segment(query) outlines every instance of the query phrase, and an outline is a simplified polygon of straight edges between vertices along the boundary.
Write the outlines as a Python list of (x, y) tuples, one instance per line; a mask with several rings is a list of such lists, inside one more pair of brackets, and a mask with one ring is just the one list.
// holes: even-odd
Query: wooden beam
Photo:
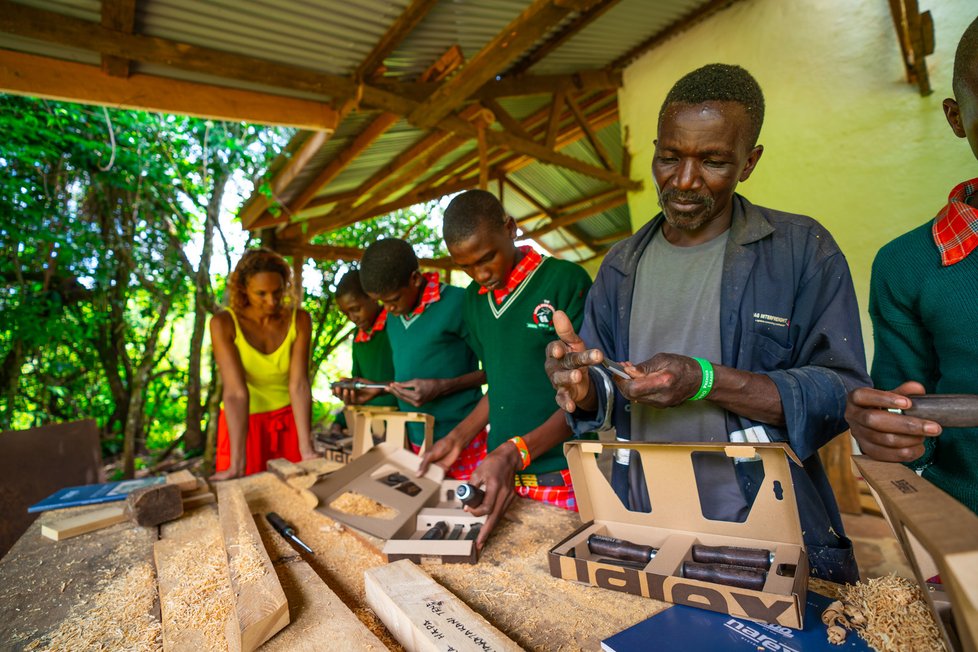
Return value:
[(360, 80), (367, 79), (383, 66), (384, 61), (396, 48), (403, 40), (428, 14), (433, 7), (437, 4), (439, 0), (413, 0), (410, 4), (391, 25), (372, 50), (356, 69), (355, 78)]
[(561, 115), (564, 103), (565, 95), (564, 91), (559, 90), (553, 94), (550, 110), (550, 117), (544, 142), (547, 147), (552, 149), (556, 142), (556, 137), (559, 130), (561, 119)]
[[(598, 202), (602, 202), (617, 196), (622, 192), (617, 188), (611, 188), (597, 193), (594, 195), (569, 202), (561, 206), (553, 207), (559, 218), (559, 216), (574, 212)], [(522, 228), (529, 222), (542, 219), (548, 217), (543, 211), (523, 217), (518, 220), (518, 224)]]
[[(276, 244), (282, 254), (294, 256), (303, 256), (317, 260), (335, 260), (356, 261), (361, 259), (364, 250), (360, 248), (329, 245), (311, 244), (299, 241), (280, 241)], [(449, 257), (435, 259), (427, 258), (419, 259), (419, 265), (424, 268), (448, 270), (459, 269)]]
[[(621, 88), (622, 84), (622, 72), (603, 69), (586, 69), (569, 74), (550, 74), (536, 75), (524, 74), (491, 79), (472, 95), (469, 99), (480, 100), (550, 94), (562, 89), (568, 92), (578, 92), (582, 93)], [(440, 86), (435, 82), (405, 82), (382, 78), (371, 81), (371, 85), (379, 89), (419, 102), (424, 100)]]
[(125, 79), (103, 75), (98, 67), (4, 50), (0, 50), (0, 91), (63, 101), (81, 102), (118, 108), (182, 114), (218, 120), (241, 121), (327, 131), (335, 130), (339, 116), (330, 105), (325, 103), (140, 74)]
[(581, 12), (571, 21), (562, 27), (558, 33), (552, 36), (542, 45), (534, 50), (531, 54), (519, 61), (517, 65), (508, 71), (506, 75), (520, 75), (541, 61), (618, 3), (621, 0), (600, 0), (586, 10)]
[(572, 96), (568, 95), (565, 100), (575, 119), (585, 133), (588, 140), (595, 152), (608, 170), (614, 169), (613, 161), (610, 155), (598, 138), (596, 133)]
[[(310, 133), (300, 147), (277, 172), (270, 183), (273, 199), (277, 198), (302, 171), (313, 157), (317, 154), (330, 138), (332, 132), (318, 131)], [(254, 200), (247, 203), (239, 212), (242, 228), (249, 230), (264, 215), (271, 203), (268, 197), (256, 191), (253, 195)], [(287, 215), (288, 211), (282, 211)]]
[(66, 517), (41, 526), (41, 535), (55, 541), (59, 541), (107, 527), (125, 521), (127, 518), (124, 507), (113, 506), (90, 511), (80, 515)]
[(525, 234), (525, 237), (538, 238), (558, 228), (564, 227), (597, 214), (624, 204), (628, 201), (626, 193), (620, 193), (620, 194), (588, 207), (569, 214), (563, 215), (558, 218), (553, 220), (548, 224)]
[[(134, 29), (135, 19), (136, 0), (101, 0), (101, 24), (105, 28), (126, 33), (132, 33)], [(106, 55), (101, 57), (101, 69), (105, 74), (115, 77), (127, 78), (130, 73), (130, 61), (124, 58)]]
[(632, 231), (630, 228), (623, 231), (613, 234), (594, 239), (590, 242), (596, 247), (601, 247), (607, 245), (613, 244), (632, 235)]
[(558, 215), (556, 211), (550, 207), (546, 206), (511, 178), (506, 177), (505, 182), (514, 190), (526, 200), (540, 211), (548, 216), (552, 219), (555, 219)]
[(518, 652), (523, 649), (493, 626), (411, 561), (407, 559), (368, 569), (364, 576), (365, 600), (404, 648), (413, 652), (434, 652), (442, 650), (497, 650), (501, 652)]
[(569, 14), (586, 8), (593, 0), (536, 0), (483, 47), (477, 55), (467, 63), (457, 75), (441, 86), (426, 100), (409, 114), (410, 121), (422, 128), (429, 128), (434, 126), (468, 98), (473, 93), (513, 62)]
[(229, 619), (227, 631), (229, 649), (251, 652), (288, 624), (290, 619), (286, 597), (261, 539), (240, 485), (225, 482), (217, 484), (220, 525), (227, 553), (232, 587), (235, 598), (236, 623)]
[(492, 112), (495, 118), (502, 126), (505, 129), (517, 137), (527, 140), (532, 140), (532, 138), (519, 121), (518, 121), (495, 100), (488, 99), (481, 102), (484, 106)]
[(622, 70), (635, 59), (666, 41), (741, 0), (712, 0), (706, 4), (692, 11), (679, 20), (670, 24), (621, 56), (607, 67), (611, 70)]

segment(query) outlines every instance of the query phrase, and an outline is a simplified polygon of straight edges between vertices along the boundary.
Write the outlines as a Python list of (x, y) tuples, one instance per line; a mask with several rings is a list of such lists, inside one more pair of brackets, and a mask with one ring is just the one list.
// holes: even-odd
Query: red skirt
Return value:
[[(298, 441), (298, 435), (291, 404), (277, 410), (249, 415), (245, 454), (246, 460), (245, 475), (266, 471), (266, 463), (271, 459), (284, 458), (297, 463), (302, 459)], [(215, 465), (215, 470), (219, 472), (227, 469), (231, 465), (230, 440), (224, 409), (219, 416)]]

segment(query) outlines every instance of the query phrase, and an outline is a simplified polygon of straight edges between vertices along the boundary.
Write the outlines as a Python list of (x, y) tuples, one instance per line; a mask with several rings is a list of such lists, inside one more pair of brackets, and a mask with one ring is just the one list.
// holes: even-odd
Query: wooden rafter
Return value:
[(671, 38), (734, 4), (741, 0), (712, 0), (712, 1), (692, 11), (679, 20), (671, 24), (659, 32), (653, 35), (615, 60), (608, 68), (612, 70), (622, 70), (630, 64), (633, 60)]
[(594, 246), (598, 248), (615, 243), (632, 235), (632, 231), (630, 228), (613, 234), (593, 239), (591, 242)]
[(464, 102), (476, 91), (520, 56), (569, 14), (586, 8), (593, 0), (536, 0), (481, 49), (479, 53), (468, 62), (456, 76), (441, 86), (426, 100), (412, 111), (408, 119), (421, 128), (431, 128)]
[(548, 126), (544, 142), (548, 148), (553, 148), (555, 144), (560, 125), (562, 112), (564, 107), (565, 94), (562, 90), (554, 93), (551, 104)]
[(587, 26), (617, 4), (621, 0), (600, 0), (589, 8), (581, 12), (571, 21), (562, 27), (558, 33), (553, 35), (543, 44), (530, 54), (519, 61), (517, 65), (507, 71), (507, 76), (522, 74), (541, 61), (547, 56), (561, 46)]
[(592, 216), (622, 205), (627, 202), (627, 194), (621, 191), (620, 193), (587, 207), (568, 214), (564, 214), (541, 227), (524, 234), (528, 237), (536, 239), (556, 229), (570, 225)]
[[(364, 250), (360, 248), (328, 245), (312, 244), (296, 241), (278, 240), (275, 245), (278, 252), (290, 256), (300, 256), (320, 260), (340, 260), (355, 261), (361, 259)], [(447, 257), (434, 259), (426, 258), (419, 259), (419, 265), (423, 268), (450, 270), (460, 269)]]
[[(553, 207), (551, 210), (559, 216), (563, 216), (572, 213), (583, 210), (596, 203), (602, 203), (624, 194), (619, 189), (614, 188), (600, 191), (594, 195), (575, 200), (562, 205)], [(549, 217), (549, 214), (543, 211), (542, 211), (522, 217), (518, 220), (518, 225), (522, 228), (529, 225), (529, 223)]]
[(921, 96), (929, 95), (932, 91), (929, 80), (925, 57), (933, 53), (935, 46), (934, 23), (930, 11), (920, 12), (917, 0), (889, 0), (891, 12), (900, 45), (908, 83), (917, 84)]
[(182, 114), (220, 120), (239, 121), (330, 131), (336, 128), (339, 120), (337, 112), (328, 104), (301, 99), (278, 96), (260, 92), (240, 90), (143, 74), (135, 74), (126, 79), (104, 75), (99, 67), (65, 61), (54, 61), (48, 58), (0, 49), (0, 90), (12, 93), (121, 108)]
[[(402, 115), (412, 115), (420, 105), (414, 101), (338, 75), (332, 75), (160, 38), (135, 34), (127, 35), (103, 28), (98, 24), (53, 12), (31, 8), (8, 0), (0, 0), (0, 31), (12, 32), (20, 35), (102, 53), (245, 81), (249, 81), (278, 87), (327, 95), (344, 101), (359, 95), (364, 105)], [(516, 152), (630, 189), (638, 189), (642, 184), (521, 138), (492, 130), (487, 133), (487, 143), (492, 146), (506, 147)], [(438, 122), (437, 128), (474, 139), (477, 135), (475, 127), (457, 116), (448, 116)]]
[(524, 128), (522, 124), (518, 121), (496, 101), (492, 99), (488, 99), (481, 102), (481, 104), (491, 111), (494, 115), (496, 120), (507, 130), (515, 135), (526, 140), (532, 140), (532, 138)]
[(369, 78), (382, 66), (384, 61), (396, 48), (403, 40), (427, 15), (439, 0), (413, 0), (388, 29), (384, 35), (356, 69), (355, 78), (360, 80)]
[(558, 214), (556, 210), (546, 206), (519, 184), (511, 178), (505, 176), (504, 180), (506, 184), (514, 190), (528, 202), (540, 211), (552, 219), (556, 219)]
[[(105, 28), (126, 33), (132, 33), (135, 25), (136, 0), (101, 0), (101, 24)], [(109, 76), (127, 78), (130, 73), (130, 61), (125, 58), (108, 55), (103, 55), (101, 59), (101, 67), (103, 72)]]
[[(469, 98), (479, 100), (550, 94), (562, 89), (567, 92), (586, 93), (620, 88), (622, 84), (622, 72), (603, 69), (587, 69), (569, 74), (519, 75), (490, 80)], [(379, 89), (416, 101), (422, 101), (431, 95), (440, 85), (434, 82), (405, 82), (379, 78), (371, 81), (371, 85)]]
[(610, 155), (598, 138), (595, 132), (573, 97), (568, 95), (565, 100), (575, 119), (585, 134), (588, 140), (595, 152), (608, 170), (614, 169), (613, 161)]

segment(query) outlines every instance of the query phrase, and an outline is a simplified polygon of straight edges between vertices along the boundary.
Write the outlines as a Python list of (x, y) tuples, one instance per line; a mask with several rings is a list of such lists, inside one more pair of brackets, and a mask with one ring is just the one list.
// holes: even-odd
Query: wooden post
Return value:
[(292, 271), (293, 279), (293, 296), (297, 307), (301, 307), (303, 302), (304, 295), (303, 290), (303, 284), (302, 271), (305, 259), (301, 254), (293, 254), (293, 261)]

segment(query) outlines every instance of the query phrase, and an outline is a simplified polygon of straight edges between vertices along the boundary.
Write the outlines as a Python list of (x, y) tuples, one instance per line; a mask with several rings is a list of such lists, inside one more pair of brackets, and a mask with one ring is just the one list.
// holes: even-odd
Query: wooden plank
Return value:
[[(134, 28), (136, 0), (101, 0), (101, 24), (105, 28), (131, 34)], [(120, 57), (103, 55), (101, 62), (102, 71), (109, 76), (125, 78), (130, 75), (130, 60)]]
[(333, 132), (338, 124), (338, 114), (329, 104), (272, 94), (185, 81), (138, 73), (125, 79), (103, 75), (98, 67), (4, 50), (0, 50), (0, 91), (119, 108), (181, 114), (219, 120), (242, 121)]
[(266, 466), (267, 470), (275, 475), (281, 480), (286, 482), (290, 479), (297, 476), (306, 475), (307, 471), (296, 464), (284, 458), (279, 458), (268, 461)]
[[(602, 69), (583, 69), (570, 74), (521, 74), (513, 77), (511, 72), (499, 79), (493, 78), (469, 98), (478, 101), (511, 97), (521, 97), (553, 93), (560, 89), (570, 92), (589, 92), (618, 89), (622, 86), (622, 72)], [(370, 82), (373, 86), (415, 101), (423, 101), (439, 87), (437, 82), (405, 82), (379, 78)]]
[(227, 551), (232, 586), (235, 596), (235, 610), (237, 622), (229, 622), (227, 631), (229, 648), (233, 651), (251, 652), (289, 623), (288, 603), (268, 555), (262, 543), (241, 488), (238, 484), (223, 483), (218, 485), (219, 512), (221, 528)]
[(410, 121), (422, 128), (432, 127), (463, 103), (469, 96), (513, 62), (569, 14), (592, 4), (591, 0), (565, 0), (559, 3), (552, 0), (535, 0), (532, 4), (488, 42), (453, 78), (441, 86), (409, 114)]
[(544, 226), (524, 234), (524, 237), (534, 238), (538, 238), (558, 228), (564, 227), (577, 222), (586, 218), (627, 203), (627, 195), (624, 193), (620, 193), (605, 200), (588, 207), (579, 210), (575, 212), (563, 215), (552, 221)]
[(418, 25), (438, 2), (438, 0), (413, 0), (410, 4), (391, 25), (374, 47), (357, 68), (354, 78), (361, 79), (368, 78), (383, 65), (384, 61), (413, 29)]
[(216, 499), (213, 493), (209, 491), (202, 491), (202, 492), (186, 495), (183, 499), (183, 508), (185, 513), (189, 511), (205, 505), (215, 503)]
[(553, 94), (550, 110), (550, 115), (546, 134), (544, 142), (548, 149), (553, 149), (555, 144), (560, 125), (562, 108), (563, 109), (565, 94), (561, 89)]
[(66, 539), (110, 526), (127, 520), (124, 507), (114, 506), (99, 509), (81, 515), (66, 517), (42, 526), (41, 531), (42, 536), (57, 541)]
[(197, 490), (199, 486), (198, 478), (189, 471), (185, 469), (177, 472), (166, 474), (166, 484), (174, 484), (178, 486), (181, 492), (189, 492)]
[(496, 120), (508, 131), (521, 138), (528, 140), (532, 140), (532, 138), (520, 122), (513, 118), (511, 114), (494, 99), (487, 99), (480, 102), (494, 114)]
[(613, 164), (611, 156), (599, 140), (595, 131), (591, 126), (575, 100), (571, 95), (566, 95), (565, 100), (575, 119), (585, 133), (589, 142), (607, 169), (613, 169)]
[(403, 560), (365, 571), (365, 587), (366, 601), (408, 652), (449, 650), (496, 650), (517, 652), (522, 649), (515, 643), (409, 560)]

